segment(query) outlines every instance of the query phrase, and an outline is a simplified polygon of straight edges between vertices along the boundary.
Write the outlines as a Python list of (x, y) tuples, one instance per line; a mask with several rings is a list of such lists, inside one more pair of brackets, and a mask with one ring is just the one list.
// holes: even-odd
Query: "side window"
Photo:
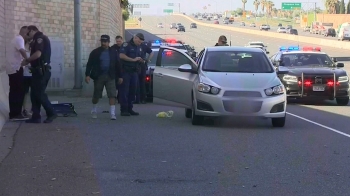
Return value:
[(279, 53), (276, 55), (276, 59), (275, 57), (274, 61), (278, 61), (281, 60), (281, 53)]
[(197, 59), (196, 62), (199, 66), (201, 62), (204, 54), (204, 50), (202, 50), (199, 54)]
[(162, 54), (162, 56), (160, 66), (166, 68), (172, 69), (176, 69), (182, 65), (187, 64), (193, 66), (193, 64), (191, 60), (181, 53), (173, 50), (164, 50)]

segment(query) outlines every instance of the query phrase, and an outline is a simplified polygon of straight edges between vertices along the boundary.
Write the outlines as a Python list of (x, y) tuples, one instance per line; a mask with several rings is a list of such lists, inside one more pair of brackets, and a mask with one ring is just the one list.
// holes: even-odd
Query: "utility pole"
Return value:
[(315, 1), (314, 3), (314, 20), (316, 23), (316, 18), (317, 8), (316, 7), (317, 3)]
[(82, 72), (81, 43), (81, 0), (74, 0), (74, 52), (75, 64), (74, 68), (75, 74), (75, 78), (74, 89), (82, 89)]

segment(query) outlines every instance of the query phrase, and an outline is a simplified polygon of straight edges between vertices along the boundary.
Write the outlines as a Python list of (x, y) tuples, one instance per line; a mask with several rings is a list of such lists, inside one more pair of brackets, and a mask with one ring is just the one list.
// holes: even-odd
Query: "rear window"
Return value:
[(263, 52), (258, 52), (236, 51), (213, 51), (206, 54), (202, 68), (203, 71), (214, 72), (227, 72), (248, 73), (273, 73), (274, 69), (269, 60)]

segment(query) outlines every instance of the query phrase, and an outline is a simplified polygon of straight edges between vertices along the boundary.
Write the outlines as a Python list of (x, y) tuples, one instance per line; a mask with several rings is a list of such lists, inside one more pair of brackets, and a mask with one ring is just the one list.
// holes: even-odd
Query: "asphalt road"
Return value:
[[(185, 118), (184, 109), (155, 104), (135, 105), (135, 110), (142, 114), (137, 117), (120, 117), (115, 121), (110, 121), (104, 110), (108, 110), (107, 99), (103, 99), (99, 105), (99, 118), (95, 120), (90, 118), (91, 100), (84, 98), (75, 99), (62, 97), (51, 97), (51, 101), (73, 102), (79, 117), (58, 118), (53, 124), (34, 125), (20, 124), (16, 133), (11, 152), (0, 165), (0, 195), (8, 196), (29, 195), (92, 195), (121, 196), (150, 195), (154, 196), (175, 195), (277, 195), (348, 195), (350, 188), (348, 184), (350, 180), (350, 143), (349, 114), (347, 106), (337, 107), (334, 102), (326, 102), (315, 105), (289, 104), (286, 126), (282, 128), (272, 128), (270, 120), (250, 118), (230, 118), (209, 122), (203, 126), (192, 126), (189, 119)], [(148, 39), (171, 37), (181, 39), (198, 48), (215, 44), (218, 35), (229, 33), (203, 27), (183, 33), (167, 30), (167, 37), (163, 30), (155, 27), (160, 18), (145, 17), (142, 26), (143, 30), (128, 30), (127, 36), (142, 31)], [(267, 43), (273, 51), (282, 41), (237, 34), (235, 44), (243, 44), (252, 39), (259, 39)], [(175, 115), (171, 118), (156, 118), (157, 112), (173, 110)], [(188, 22), (168, 18), (175, 22), (181, 22), (188, 26)], [(336, 49), (329, 52), (340, 55)], [(0, 144), (0, 149), (9, 148)]]
[[(237, 21), (232, 24), (224, 24), (222, 20), (224, 18), (220, 18), (222, 19), (219, 19), (219, 24), (217, 25), (231, 26), (239, 28), (251, 29), (259, 31), (259, 26), (253, 27), (249, 27), (249, 24), (254, 23), (261, 23), (268, 24), (268, 22), (259, 21), (255, 21), (255, 19), (252, 19), (245, 22), (246, 24), (246, 26), (240, 26), (241, 21)], [(314, 34), (310, 34), (310, 32), (304, 32), (302, 28), (295, 25), (294, 26), (293, 28), (295, 28), (298, 30), (298, 34), (302, 36), (313, 37), (315, 37), (325, 39), (337, 40), (337, 38), (335, 37), (325, 37), (322, 35)], [(199, 19), (192, 17), (194, 16), (189, 16), (193, 19), (199, 22), (202, 22), (212, 24), (214, 23), (214, 20), (208, 21), (206, 19), (204, 20), (197, 20)], [(270, 32), (277, 32), (278, 27), (276, 26), (271, 26)], [(281, 22), (284, 27), (286, 27), (286, 25)]]

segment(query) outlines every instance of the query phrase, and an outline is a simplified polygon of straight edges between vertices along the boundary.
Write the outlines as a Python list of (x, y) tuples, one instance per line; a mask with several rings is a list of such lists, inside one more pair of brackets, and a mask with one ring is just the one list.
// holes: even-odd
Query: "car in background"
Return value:
[(177, 25), (177, 31), (180, 32), (185, 32), (185, 27), (183, 25), (179, 25), (178, 27)]
[(343, 68), (345, 63), (335, 63), (337, 62), (335, 58), (330, 58), (326, 53), (322, 52), (320, 47), (305, 46), (301, 48), (297, 46), (290, 46), (288, 47), (281, 47), (277, 53), (270, 57), (270, 59), (276, 69), (288, 70), (288, 74), (280, 74), (279, 76), (286, 89), (287, 97), (290, 99), (302, 99), (319, 101), (326, 100), (333, 100), (335, 99), (338, 105), (347, 105), (349, 102), (349, 79), (345, 70)]
[(176, 29), (176, 23), (172, 23), (170, 26), (170, 29)]
[(219, 24), (219, 21), (215, 20), (217, 21), (214, 21), (214, 24)]
[(303, 28), (303, 32), (310, 32), (310, 26), (307, 26)]
[(254, 23), (252, 23), (248, 26), (252, 27), (256, 27), (256, 24)]
[(210, 17), (207, 17), (206, 20), (209, 21), (211, 20)]
[[(153, 73), (153, 96), (158, 99), (165, 100), (171, 105), (174, 103), (184, 108), (186, 117), (191, 119), (192, 125), (201, 125), (204, 121), (206, 117), (218, 117), (233, 116), (256, 117), (271, 118), (272, 127), (284, 127), (286, 119), (286, 109), (287, 105), (285, 89), (269, 59), (261, 49), (241, 47), (207, 47), (200, 52), (197, 62), (195, 61), (183, 51), (173, 48), (162, 46), (158, 53), (155, 67)], [(280, 70), (278, 74), (285, 74), (289, 72)]]
[(285, 27), (279, 27), (277, 30), (278, 33), (286, 33), (287, 31)]
[(195, 28), (197, 28), (197, 24), (195, 23), (191, 23), (190, 25), (190, 29)]
[(241, 22), (240, 25), (241, 26), (245, 26), (246, 25), (245, 22)]
[(180, 23), (177, 23), (176, 25), (176, 29), (180, 28), (178, 27), (180, 26), (184, 26)]
[(325, 30), (324, 35), (326, 37), (330, 36), (331, 37), (335, 37), (337, 34), (335, 29), (333, 28), (329, 28)]
[(229, 20), (227, 20), (229, 19), (225, 20), (224, 19), (223, 24), (229, 24)]
[(162, 23), (158, 23), (157, 26), (159, 28), (163, 28), (163, 24)]
[(266, 44), (265, 46), (263, 42), (259, 41), (250, 41), (252, 42), (247, 42), (249, 43), (245, 46), (260, 46), (264, 48), (266, 52), (266, 53), (270, 53), (267, 51), (267, 47)]
[(278, 25), (278, 27), (282, 27), (283, 26), (280, 22)]
[(270, 26), (265, 24), (263, 24), (258, 28), (262, 31), (263, 30), (267, 31), (270, 30)]
[(298, 35), (298, 30), (296, 29), (288, 29), (287, 32), (288, 34), (297, 35)]
[(289, 29), (293, 29), (292, 25), (287, 25), (286, 30), (287, 28), (287, 32)]
[(258, 45), (248, 45), (244, 47), (253, 48), (258, 48), (265, 52), (267, 54), (269, 54), (269, 50), (268, 52), (267, 50), (264, 46)]

